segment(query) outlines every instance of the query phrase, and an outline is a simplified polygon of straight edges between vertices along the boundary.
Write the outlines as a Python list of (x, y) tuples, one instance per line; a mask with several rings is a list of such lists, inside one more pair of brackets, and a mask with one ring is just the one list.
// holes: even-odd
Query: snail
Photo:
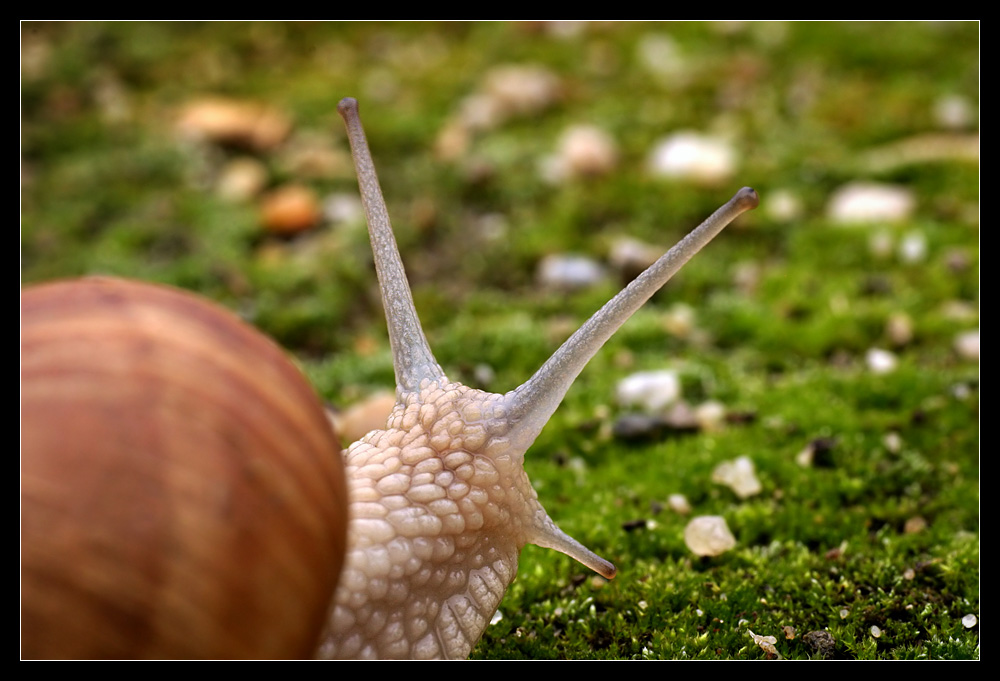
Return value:
[[(77, 531), (69, 526), (103, 498), (72, 506), (54, 495), (80, 493), (83, 484), (93, 482), (86, 462), (65, 464), (67, 447), (92, 436), (87, 431), (64, 438), (64, 426), (75, 423), (77, 406), (92, 407), (94, 385), (67, 380), (36, 391), (35, 378), (58, 374), (82, 354), (98, 363), (118, 364), (120, 348), (83, 333), (89, 323), (72, 290), (52, 295), (76, 323), (67, 323), (61, 348), (36, 361), (31, 350), (34, 321), (22, 295), (22, 622), (24, 639), (91, 634), (102, 615), (123, 630), (153, 621), (158, 607), (169, 611), (172, 639), (164, 647), (133, 650), (62, 648), (61, 656), (99, 655), (183, 657), (298, 656), (305, 646), (318, 658), (465, 658), (480, 638), (517, 571), (519, 552), (527, 542), (559, 550), (610, 580), (617, 568), (560, 530), (544, 510), (523, 469), (523, 457), (583, 367), (613, 333), (688, 260), (731, 221), (759, 203), (755, 190), (745, 187), (597, 312), (521, 387), (502, 395), (480, 391), (449, 380), (432, 354), (416, 312), (354, 99), (346, 98), (337, 105), (348, 131), (386, 315), (397, 385), (395, 405), (384, 430), (372, 431), (342, 452), (343, 466), (330, 446), (331, 430), (319, 422), (323, 410), (307, 388), (292, 380), (303, 411), (301, 428), (316, 428), (315, 433), (293, 432), (283, 423), (274, 439), (313, 440), (318, 450), (302, 455), (262, 501), (295, 506), (296, 536), (255, 536), (252, 522), (240, 532), (241, 553), (211, 555), (212, 540), (197, 539), (198, 552), (152, 558), (153, 552), (176, 552), (185, 540), (172, 536), (121, 556), (127, 561), (189, 561), (189, 565), (171, 565), (176, 581), (193, 580), (191, 573), (216, 561), (230, 577), (251, 571), (256, 561), (275, 560), (290, 573), (309, 550), (313, 591), (293, 593), (278, 581), (290, 577), (278, 570), (256, 580), (257, 589), (281, 591), (281, 599), (313, 597), (308, 622), (293, 639), (270, 648), (261, 647), (268, 637), (252, 631), (234, 647), (194, 648), (185, 638), (230, 634), (229, 626), (252, 629), (267, 623), (245, 621), (235, 606), (200, 610), (218, 584), (197, 583), (194, 596), (146, 579), (140, 584), (86, 574), (79, 604), (88, 617), (52, 633), (44, 628), (73, 614), (54, 605), (48, 591), (66, 584), (76, 572), (78, 541), (51, 542), (52, 535)], [(204, 486), (208, 518), (180, 517), (192, 532), (232, 517), (227, 481), (211, 482), (212, 475), (267, 478), (285, 464), (262, 458), (249, 463), (227, 453), (219, 465), (203, 465), (197, 471), (171, 470), (180, 491)], [(207, 398), (210, 389), (232, 391), (229, 379), (217, 382), (204, 356), (177, 371), (178, 378), (205, 377), (190, 394), (174, 393), (168, 373), (157, 374), (159, 397), (204, 426), (200, 435), (253, 449), (252, 439), (232, 432), (214, 433), (200, 403), (183, 401)], [(124, 529), (102, 538), (97, 565), (84, 566), (91, 573), (105, 568), (120, 542), (129, 543), (156, 519), (144, 491), (112, 479), (107, 491), (133, 503)], [(140, 404), (122, 414), (98, 404), (86, 418), (108, 418), (100, 433), (108, 448), (120, 444), (113, 428), (142, 420), (143, 386), (120, 388)], [(142, 364), (159, 359), (159, 338), (188, 323), (181, 314), (167, 323), (153, 322), (154, 333), (138, 342), (143, 360), (127, 379), (139, 381), (156, 372)], [(168, 603), (144, 602), (137, 615), (118, 603), (94, 605), (101, 588), (128, 590), (155, 586)], [(245, 348), (222, 347), (223, 363), (233, 374), (261, 371), (260, 361), (235, 357)], [(148, 313), (139, 302), (120, 319), (95, 324), (126, 335)], [(69, 470), (71, 479), (52, 485), (31, 461), (40, 447), (56, 450), (44, 472)], [(152, 424), (142, 443), (173, 452), (171, 424)], [(239, 414), (236, 425), (255, 430), (262, 439), (268, 428), (262, 408), (252, 417)], [(27, 437), (26, 414), (41, 411), (39, 433)], [(32, 530), (37, 517), (59, 513), (43, 530)], [(293, 614), (288, 607), (270, 628), (280, 628)], [(153, 286), (121, 284), (139, 296)], [(48, 620), (37, 614), (39, 601), (51, 606)], [(241, 393), (228, 396), (240, 411), (244, 406)], [(202, 303), (192, 303), (199, 317), (210, 316)], [(96, 285), (77, 282), (55, 286), (90, 288)], [(88, 440), (82, 448), (87, 455), (98, 455)], [(59, 647), (35, 647), (46, 657)], [(157, 569), (139, 565), (143, 577)], [(114, 622), (129, 613), (135, 621)], [(281, 416), (291, 422), (288, 405)], [(51, 356), (53, 367), (41, 366)]]
[(335, 436), (316, 393), (276, 344), (223, 308), (180, 290), (133, 281), (95, 277), (28, 287), (21, 294), (21, 536), (22, 657), (28, 658), (246, 658), (306, 657), (312, 654), (339, 576), (346, 532), (346, 488)]

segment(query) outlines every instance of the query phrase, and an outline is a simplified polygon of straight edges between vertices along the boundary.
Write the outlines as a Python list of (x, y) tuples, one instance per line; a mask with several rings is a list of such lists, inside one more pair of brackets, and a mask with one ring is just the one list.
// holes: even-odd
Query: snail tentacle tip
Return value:
[(358, 111), (358, 101), (352, 97), (343, 97), (337, 105), (337, 110), (340, 115), (345, 118), (349, 116), (356, 115)]
[(740, 189), (734, 197), (734, 199), (740, 207), (746, 210), (751, 210), (758, 207), (760, 200), (759, 194), (752, 188), (747, 186)]

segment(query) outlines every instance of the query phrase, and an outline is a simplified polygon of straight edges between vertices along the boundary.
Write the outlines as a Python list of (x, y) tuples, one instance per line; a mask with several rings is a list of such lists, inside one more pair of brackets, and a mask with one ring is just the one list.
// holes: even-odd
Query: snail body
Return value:
[[(520, 550), (528, 542), (562, 551), (610, 580), (617, 568), (561, 531), (544, 510), (523, 469), (524, 456), (580, 371), (610, 336), (691, 257), (738, 215), (758, 205), (757, 192), (745, 187), (595, 314), (522, 386), (501, 396), (450, 381), (433, 356), (418, 319), (355, 103), (348, 97), (337, 108), (346, 121), (385, 309), (396, 378), (396, 404), (384, 429), (370, 432), (338, 456), (322, 406), (288, 360), (266, 339), (243, 342), (249, 328), (234, 318), (214, 329), (216, 312), (198, 300), (161, 315), (162, 287), (103, 280), (46, 286), (22, 294), (22, 653), (29, 657), (274, 657), (314, 655), (323, 658), (463, 658), (470, 654), (516, 575)], [(193, 327), (208, 326), (217, 339), (204, 344)], [(101, 301), (103, 305), (80, 305), (77, 290)], [(212, 369), (211, 353), (218, 353), (224, 371)], [(278, 451), (283, 443), (294, 447), (291, 457)], [(256, 373), (278, 376), (266, 384)], [(135, 341), (113, 340), (135, 333)], [(160, 346), (175, 335), (184, 340)]]
[(360, 120), (356, 101), (346, 97), (337, 107), (347, 126), (387, 318), (397, 384), (397, 402), (385, 430), (371, 432), (345, 452), (350, 501), (348, 548), (342, 579), (319, 651), (320, 657), (465, 658), (485, 630), (516, 573), (520, 548), (529, 543), (562, 551), (610, 580), (617, 568), (564, 533), (545, 512), (523, 469), (524, 456), (586, 363), (613, 333), (696, 252), (741, 213), (758, 205), (757, 192), (745, 187), (593, 316), (521, 387), (502, 395), (475, 390), (449, 380), (433, 356), (418, 319)]

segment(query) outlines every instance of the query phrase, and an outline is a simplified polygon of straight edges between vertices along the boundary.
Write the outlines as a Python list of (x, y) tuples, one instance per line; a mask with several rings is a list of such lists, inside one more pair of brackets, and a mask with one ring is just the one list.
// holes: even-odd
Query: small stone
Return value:
[(966, 128), (970, 126), (974, 120), (974, 108), (965, 97), (957, 95), (946, 95), (937, 100), (934, 105), (934, 113), (937, 123), (943, 128), (955, 130)]
[(696, 412), (686, 401), (680, 400), (670, 406), (667, 410), (662, 419), (665, 426), (674, 431), (679, 432), (697, 432), (700, 427)]
[(748, 296), (755, 294), (760, 282), (762, 273), (760, 264), (754, 262), (744, 262), (736, 264), (733, 270), (733, 274), (732, 279), (735, 286), (743, 295)]
[(350, 173), (353, 178), (353, 162), (345, 146), (339, 147), (334, 143), (334, 138), (325, 131), (317, 130), (309, 130), (296, 133), (281, 147), (278, 163), (285, 175), (302, 179), (308, 178), (325, 179), (332, 177), (342, 177)]
[(909, 218), (915, 208), (915, 201), (911, 191), (907, 188), (895, 185), (861, 182), (847, 184), (837, 190), (831, 198), (827, 210), (828, 216), (834, 223), (846, 225), (880, 222), (897, 222)]
[(619, 381), (616, 391), (617, 402), (624, 406), (638, 406), (650, 413), (659, 412), (677, 401), (681, 394), (681, 385), (679, 375), (673, 370), (660, 370), (635, 373)]
[(669, 495), (668, 500), (668, 507), (675, 512), (682, 515), (686, 515), (690, 513), (692, 509), (690, 504), (685, 495), (677, 493)]
[(645, 519), (638, 519), (624, 522), (621, 526), (624, 531), (629, 532), (642, 529), (647, 529), (648, 525), (648, 521)]
[(903, 443), (902, 438), (898, 432), (890, 431), (883, 438), (883, 443), (888, 451), (893, 453), (897, 453), (901, 450)]
[(966, 383), (956, 383), (951, 388), (951, 393), (957, 400), (968, 400), (972, 394), (972, 388)]
[(962, 624), (965, 628), (970, 629), (976, 626), (978, 621), (976, 615), (972, 614), (967, 614), (961, 619)]
[(313, 190), (302, 185), (292, 184), (276, 189), (263, 198), (260, 208), (261, 221), (266, 230), (276, 234), (288, 236), (313, 228), (320, 221), (321, 211), (319, 199)]
[(768, 198), (765, 204), (767, 213), (769, 217), (779, 222), (789, 222), (800, 218), (803, 212), (801, 200), (795, 194), (788, 190), (779, 189), (768, 193)]
[(665, 249), (628, 237), (617, 239), (612, 243), (608, 258), (611, 265), (619, 272), (625, 280), (630, 281), (640, 274), (663, 255)]
[(455, 126), (446, 133), (449, 139), (439, 140), (440, 151), (445, 153), (452, 152), (464, 153), (468, 145), (469, 139), (460, 137), (459, 132), (466, 135), (470, 132), (487, 130), (497, 127), (506, 120), (506, 114), (501, 111), (501, 106), (496, 99), (481, 93), (474, 93), (462, 99), (456, 118), (451, 125)]
[(881, 630), (878, 626), (874, 625), (870, 628), (871, 635), (875, 638), (879, 638), (881, 635)]
[(663, 320), (664, 329), (673, 336), (683, 339), (690, 338), (695, 328), (695, 320), (696, 314), (694, 308), (689, 305), (681, 303), (676, 303), (669, 308), (664, 315)]
[(555, 103), (561, 97), (562, 85), (560, 79), (551, 71), (541, 66), (529, 65), (508, 65), (496, 67), (485, 75), (482, 91), (489, 100), (488, 107), (493, 109), (500, 119), (505, 119), (510, 116), (538, 113)]
[(551, 160), (547, 175), (550, 180), (559, 181), (581, 177), (604, 175), (613, 170), (617, 164), (618, 156), (617, 145), (611, 136), (604, 130), (592, 125), (574, 125), (566, 130), (561, 136), (555, 157)]
[(261, 151), (270, 150), (282, 142), (288, 135), (292, 127), (291, 121), (284, 113), (260, 103), (216, 97), (194, 100), (184, 106), (178, 116), (177, 126), (182, 135), (217, 144), (226, 144)]
[(571, 291), (583, 289), (602, 281), (606, 275), (604, 268), (597, 262), (591, 258), (585, 256), (566, 254), (552, 254), (543, 258), (538, 267), (537, 280), (544, 287), (561, 291)]
[(658, 416), (643, 414), (624, 414), (615, 420), (612, 429), (612, 434), (616, 439), (628, 441), (639, 441), (656, 439), (661, 435), (665, 427), (663, 419)]
[(836, 438), (817, 438), (810, 442), (796, 457), (796, 462), (803, 467), (808, 467), (812, 466), (829, 468), (834, 466), (834, 461), (832, 455), (832, 451), (836, 443)]
[(872, 348), (867, 351), (865, 359), (866, 364), (871, 371), (876, 374), (886, 374), (892, 372), (897, 366), (898, 360), (895, 354), (887, 350), (876, 348)]
[(824, 630), (810, 631), (804, 635), (802, 640), (806, 645), (820, 657), (824, 659), (830, 659), (833, 655), (835, 651), (835, 640), (829, 632)]
[(496, 373), (492, 366), (486, 363), (477, 363), (473, 369), (473, 376), (478, 386), (487, 386), (492, 384), (496, 379)]
[(333, 224), (355, 222), (362, 224), (364, 220), (363, 206), (358, 195), (346, 192), (328, 195), (323, 201), (322, 208), (324, 218)]
[(978, 361), (980, 356), (980, 333), (978, 328), (977, 330), (963, 332), (957, 335), (954, 342), (954, 347), (959, 356), (965, 359)]
[(717, 556), (731, 549), (736, 545), (736, 541), (728, 527), (724, 518), (720, 516), (699, 516), (691, 520), (685, 528), (684, 537), (685, 543), (692, 552), (699, 556)]
[(913, 339), (913, 322), (911, 317), (904, 312), (897, 312), (890, 315), (886, 323), (886, 334), (893, 345), (899, 347), (909, 344)]
[(719, 430), (726, 421), (726, 409), (724, 405), (717, 401), (707, 401), (702, 403), (695, 408), (695, 418), (701, 431), (711, 432)]
[(648, 35), (641, 38), (637, 45), (637, 56), (640, 64), (646, 68), (650, 73), (666, 82), (676, 82), (680, 79), (684, 79), (690, 71), (689, 61), (683, 54), (677, 42), (670, 35), (658, 33)]
[(664, 139), (655, 145), (649, 160), (649, 168), (654, 175), (669, 178), (687, 180), (703, 184), (716, 184), (731, 177), (736, 168), (736, 153), (729, 143), (721, 139), (690, 131), (682, 131)]
[(246, 201), (258, 195), (266, 187), (268, 180), (268, 172), (264, 164), (256, 159), (248, 157), (240, 157), (229, 161), (223, 168), (216, 183), (216, 191), (221, 198), (232, 201)]
[(926, 259), (928, 247), (926, 237), (923, 232), (917, 231), (912, 231), (905, 235), (899, 245), (899, 256), (901, 261), (910, 264), (922, 262)]
[(751, 459), (745, 455), (733, 460), (721, 463), (713, 470), (712, 477), (713, 482), (727, 486), (742, 499), (761, 493), (762, 486), (755, 473), (754, 465)]
[(454, 161), (465, 155), (469, 148), (471, 140), (470, 128), (458, 118), (453, 118), (446, 122), (438, 133), (434, 145), (435, 157), (443, 161)]

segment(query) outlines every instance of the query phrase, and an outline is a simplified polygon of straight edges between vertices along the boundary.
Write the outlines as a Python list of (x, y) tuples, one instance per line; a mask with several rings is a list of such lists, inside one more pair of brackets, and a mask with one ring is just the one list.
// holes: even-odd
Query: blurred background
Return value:
[[(420, 315), (439, 360), (452, 379), (500, 393), (518, 386), (595, 309), (744, 184), (759, 190), (762, 205), (733, 224), (633, 319), (588, 368), (532, 451), (529, 472), (551, 515), (584, 543), (619, 563), (620, 578), (596, 585), (562, 558), (529, 548), (500, 622), (476, 651), (483, 657), (772, 657), (746, 630), (778, 634), (784, 657), (978, 657), (978, 627), (962, 617), (978, 612), (979, 122), (979, 24), (975, 22), (824, 22), (196, 23), (21, 23), (21, 282), (105, 273), (192, 289), (236, 311), (292, 352), (326, 401), (343, 410), (393, 388), (391, 360), (351, 159), (336, 104), (344, 95), (357, 98)], [(699, 558), (682, 535), (691, 516), (725, 516), (737, 544), (718, 558)], [(751, 461), (749, 488), (729, 484), (717, 467), (744, 457)], [(826, 630), (834, 643), (807, 644), (803, 633)]]

